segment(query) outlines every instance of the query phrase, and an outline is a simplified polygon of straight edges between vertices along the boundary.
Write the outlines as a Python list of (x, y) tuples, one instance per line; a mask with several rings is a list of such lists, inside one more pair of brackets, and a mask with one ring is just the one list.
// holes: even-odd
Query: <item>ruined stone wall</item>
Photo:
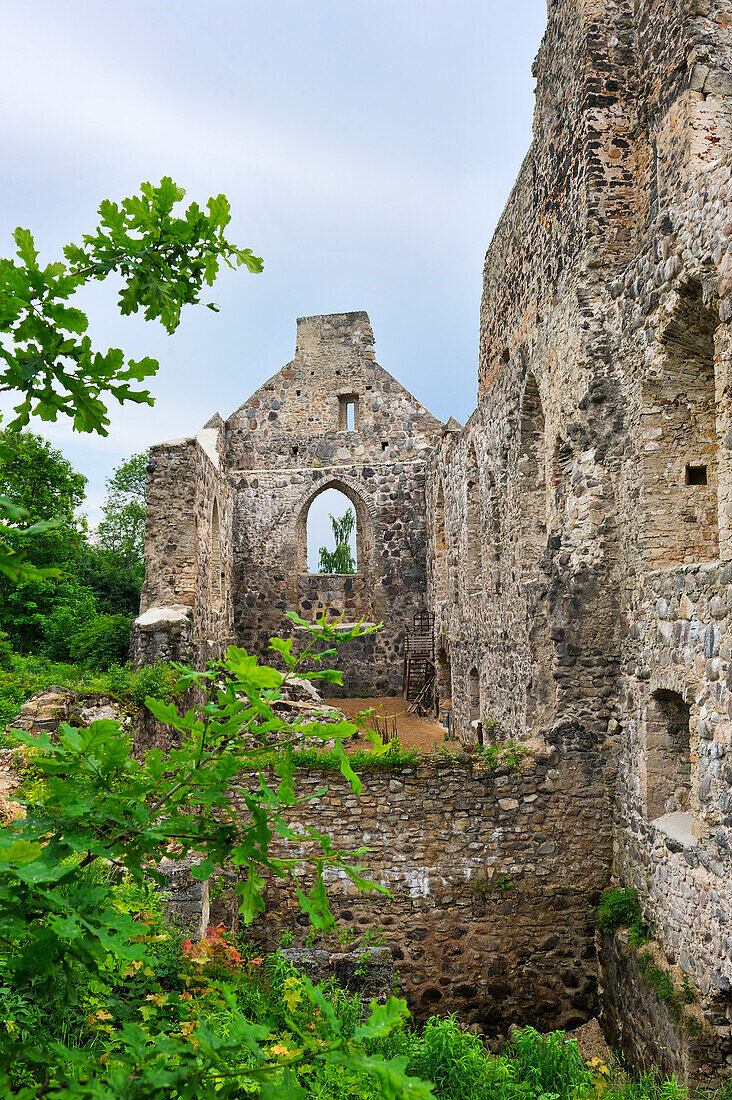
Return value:
[[(538, 79), (534, 140), (486, 258), (481, 316), (479, 406), (464, 430), (448, 424), (430, 469), (427, 492), (431, 535), (430, 597), (434, 609), (443, 694), (451, 694), (457, 732), (471, 739), (476, 712), (514, 736), (574, 737), (590, 769), (615, 791), (615, 873), (638, 886), (657, 939), (700, 989), (709, 1018), (732, 1013), (730, 855), (732, 809), (730, 632), (728, 614), (732, 476), (730, 472), (730, 329), (732, 318), (732, 5), (708, 0), (555, 0), (535, 70)], [(477, 586), (472, 528), (483, 532)], [(620, 995), (609, 1012), (627, 1013), (629, 1004)]]
[(145, 549), (146, 576), (141, 596), (140, 616), (134, 623), (132, 637), (132, 658), (135, 665), (153, 663), (158, 660), (181, 660), (201, 668), (206, 660), (219, 658), (233, 639), (232, 560), (233, 492), (223, 469), (223, 424), (216, 417), (195, 437), (171, 441), (151, 447), (147, 485), (147, 525)]
[[(401, 640), (415, 613), (426, 606), (426, 531), (424, 493), (425, 468), (432, 438), (440, 423), (374, 360), (373, 333), (365, 312), (299, 319), (295, 360), (266, 383), (227, 422), (227, 460), (237, 499), (234, 532), (234, 603), (236, 636), (251, 651), (264, 652), (270, 635), (293, 632), (283, 613), (289, 609), (312, 621), (327, 607), (331, 618), (342, 613), (346, 622), (385, 622), (377, 638), (349, 651), (342, 664), (345, 694), (394, 694), (401, 689)], [(357, 521), (357, 573), (351, 577), (309, 573), (307, 561), (307, 514), (314, 499), (327, 488), (336, 488), (352, 501)], [(345, 404), (356, 403), (354, 429), (348, 430)]]
[[(505, 1033), (512, 1022), (548, 1028), (578, 1025), (596, 1013), (596, 970), (594, 954), (593, 907), (609, 873), (609, 821), (602, 788), (588, 784), (585, 774), (556, 750), (524, 763), (516, 773), (504, 768), (479, 773), (453, 763), (431, 762), (399, 772), (362, 772), (363, 794), (357, 798), (339, 775), (297, 772), (296, 783), (298, 798), (328, 787), (324, 797), (291, 808), (291, 821), (302, 828), (312, 826), (330, 835), (334, 847), (351, 850), (365, 843), (371, 851), (358, 861), (367, 865), (374, 880), (387, 887), (393, 896), (360, 893), (343, 873), (327, 874), (337, 923), (361, 934), (368, 928), (380, 931), (394, 958), (401, 988), (418, 1020), (434, 1012), (458, 1011), (465, 1021), (478, 1023), (488, 1034)], [(272, 949), (285, 928), (293, 929), (299, 943), (309, 930), (290, 887), (272, 879), (266, 891), (267, 914), (252, 930)]]
[[(290, 610), (313, 622), (322, 612), (351, 624), (361, 619), (384, 626), (377, 636), (352, 646), (341, 662), (345, 695), (397, 694), (401, 688), (403, 635), (426, 604), (426, 514), (424, 492), (426, 463), (439, 422), (375, 361), (373, 332), (366, 312), (299, 319), (295, 359), (254, 393), (225, 423), (216, 415), (197, 436), (152, 447), (149, 470), (145, 584), (133, 637), (133, 658), (137, 664), (172, 658), (201, 664), (233, 642), (265, 655), (270, 636), (295, 634), (298, 645), (310, 639), (305, 628), (295, 629), (284, 614)], [(323, 575), (307, 571), (307, 519), (310, 506), (321, 491), (337, 488), (351, 501), (356, 517), (357, 572), (353, 575)]]
[[(724, 1011), (710, 1014), (711, 1019), (706, 1018), (695, 1001), (688, 1005), (682, 999), (675, 1012), (663, 1001), (638, 964), (638, 952), (629, 946), (626, 932), (601, 937), (599, 948), (601, 1020), (610, 1046), (623, 1055), (628, 1065), (638, 1070), (658, 1068), (664, 1076), (674, 1075), (678, 1081), (693, 1089), (702, 1084), (708, 1092), (725, 1086), (732, 1074), (732, 1029)], [(677, 967), (667, 968), (662, 957), (658, 964), (670, 974), (676, 989), (683, 995), (683, 972)]]

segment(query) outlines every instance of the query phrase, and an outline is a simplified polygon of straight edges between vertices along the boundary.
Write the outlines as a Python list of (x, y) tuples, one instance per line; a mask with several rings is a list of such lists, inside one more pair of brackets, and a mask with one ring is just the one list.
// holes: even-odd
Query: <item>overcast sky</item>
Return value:
[(0, 239), (7, 255), (15, 225), (32, 228), (43, 260), (55, 259), (61, 245), (94, 226), (96, 208), (103, 197), (119, 198), (168, 173), (198, 201), (223, 191), (234, 208), (231, 238), (265, 258), (264, 274), (225, 273), (213, 291), (221, 313), (189, 308), (175, 337), (137, 318), (118, 318), (113, 288), (97, 285), (84, 299), (98, 343), (160, 359), (155, 408), (114, 405), (109, 439), (73, 434), (68, 424), (31, 425), (54, 442), (89, 479), (89, 513), (96, 520), (107, 475), (123, 458), (160, 440), (194, 433), (217, 410), (226, 418), (258, 386), (293, 356), (296, 316), (366, 309), (375, 329), (377, 359), (443, 420), (452, 414), (463, 422), (475, 406), (479, 304), (483, 255), (530, 140), (534, 89), (530, 69), (546, 23), (546, 0), (206, 0), (62, 0), (28, 0), (5, 7), (0, 48), (0, 139), (2, 150)]

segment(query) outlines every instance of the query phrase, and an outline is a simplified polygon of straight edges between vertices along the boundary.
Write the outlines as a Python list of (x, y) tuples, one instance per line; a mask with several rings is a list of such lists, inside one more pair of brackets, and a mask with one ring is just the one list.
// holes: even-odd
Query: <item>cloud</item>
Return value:
[(16, 7), (12, 19), (5, 22), (0, 47), (0, 93), (7, 107), (2, 123), (3, 143), (70, 161), (79, 156), (118, 163), (123, 150), (128, 171), (136, 160), (139, 172), (147, 173), (151, 160), (174, 166), (190, 180), (240, 180), (254, 205), (258, 196), (277, 196), (278, 205), (330, 214), (337, 208), (339, 220), (363, 217), (366, 210), (378, 209), (380, 234), (388, 234), (390, 226), (406, 233), (423, 235), (426, 222), (440, 236), (440, 221), (435, 221), (435, 211), (443, 210), (453, 232), (456, 215), (468, 225), (478, 204), (485, 205), (492, 181), (456, 176), (453, 165), (399, 160), (391, 143), (381, 158), (357, 147), (353, 134), (342, 130), (334, 137), (331, 131), (291, 123), (236, 100), (227, 103), (213, 97), (207, 102), (156, 80), (153, 73), (142, 79), (138, 72), (100, 55), (71, 33), (58, 20)]

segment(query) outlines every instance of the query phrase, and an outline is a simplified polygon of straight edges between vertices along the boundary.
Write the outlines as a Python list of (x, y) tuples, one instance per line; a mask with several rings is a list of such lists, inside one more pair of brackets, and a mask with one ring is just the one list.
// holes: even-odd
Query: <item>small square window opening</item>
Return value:
[(708, 474), (706, 465), (687, 465), (685, 468), (685, 484), (692, 486), (708, 485)]
[(382, 441), (381, 446), (382, 452), (384, 452), (388, 451), (389, 447), (389, 443), (386, 441)]

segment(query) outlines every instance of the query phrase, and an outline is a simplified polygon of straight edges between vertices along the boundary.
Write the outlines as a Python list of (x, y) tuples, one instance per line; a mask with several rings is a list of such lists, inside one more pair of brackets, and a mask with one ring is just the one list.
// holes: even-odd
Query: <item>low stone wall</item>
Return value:
[[(327, 794), (289, 810), (291, 824), (303, 830), (310, 825), (331, 836), (334, 848), (351, 850), (367, 844), (370, 851), (358, 861), (369, 866), (372, 879), (388, 888), (393, 897), (360, 892), (342, 872), (328, 874), (329, 893), (338, 923), (359, 933), (377, 929), (396, 962), (399, 984), (417, 1020), (435, 1012), (458, 1011), (466, 1022), (478, 1024), (487, 1034), (504, 1033), (512, 1022), (550, 1028), (578, 1026), (598, 1010), (593, 908), (609, 877), (611, 850), (608, 815), (602, 790), (592, 786), (580, 768), (556, 754), (532, 759), (514, 773), (505, 768), (482, 771), (440, 760), (399, 772), (367, 771), (362, 775), (363, 791), (359, 799), (341, 777), (314, 771), (297, 773), (297, 796), (313, 795), (327, 784)], [(254, 925), (253, 934), (265, 950), (275, 948), (284, 930), (293, 930), (297, 947), (309, 930), (289, 883), (272, 879), (266, 893), (267, 914)], [(279, 854), (309, 854), (310, 846), (279, 848)]]
[(703, 1017), (696, 1005), (695, 1017), (700, 1023), (699, 1034), (694, 1034), (684, 1022), (675, 1022), (667, 1006), (640, 972), (635, 954), (628, 949), (626, 933), (602, 936), (599, 946), (601, 1021), (609, 1045), (622, 1053), (630, 1065), (639, 1070), (657, 1066), (666, 1077), (673, 1074), (684, 1084), (713, 1091), (732, 1077), (732, 1029), (724, 1011), (713, 1012), (707, 1007)]

